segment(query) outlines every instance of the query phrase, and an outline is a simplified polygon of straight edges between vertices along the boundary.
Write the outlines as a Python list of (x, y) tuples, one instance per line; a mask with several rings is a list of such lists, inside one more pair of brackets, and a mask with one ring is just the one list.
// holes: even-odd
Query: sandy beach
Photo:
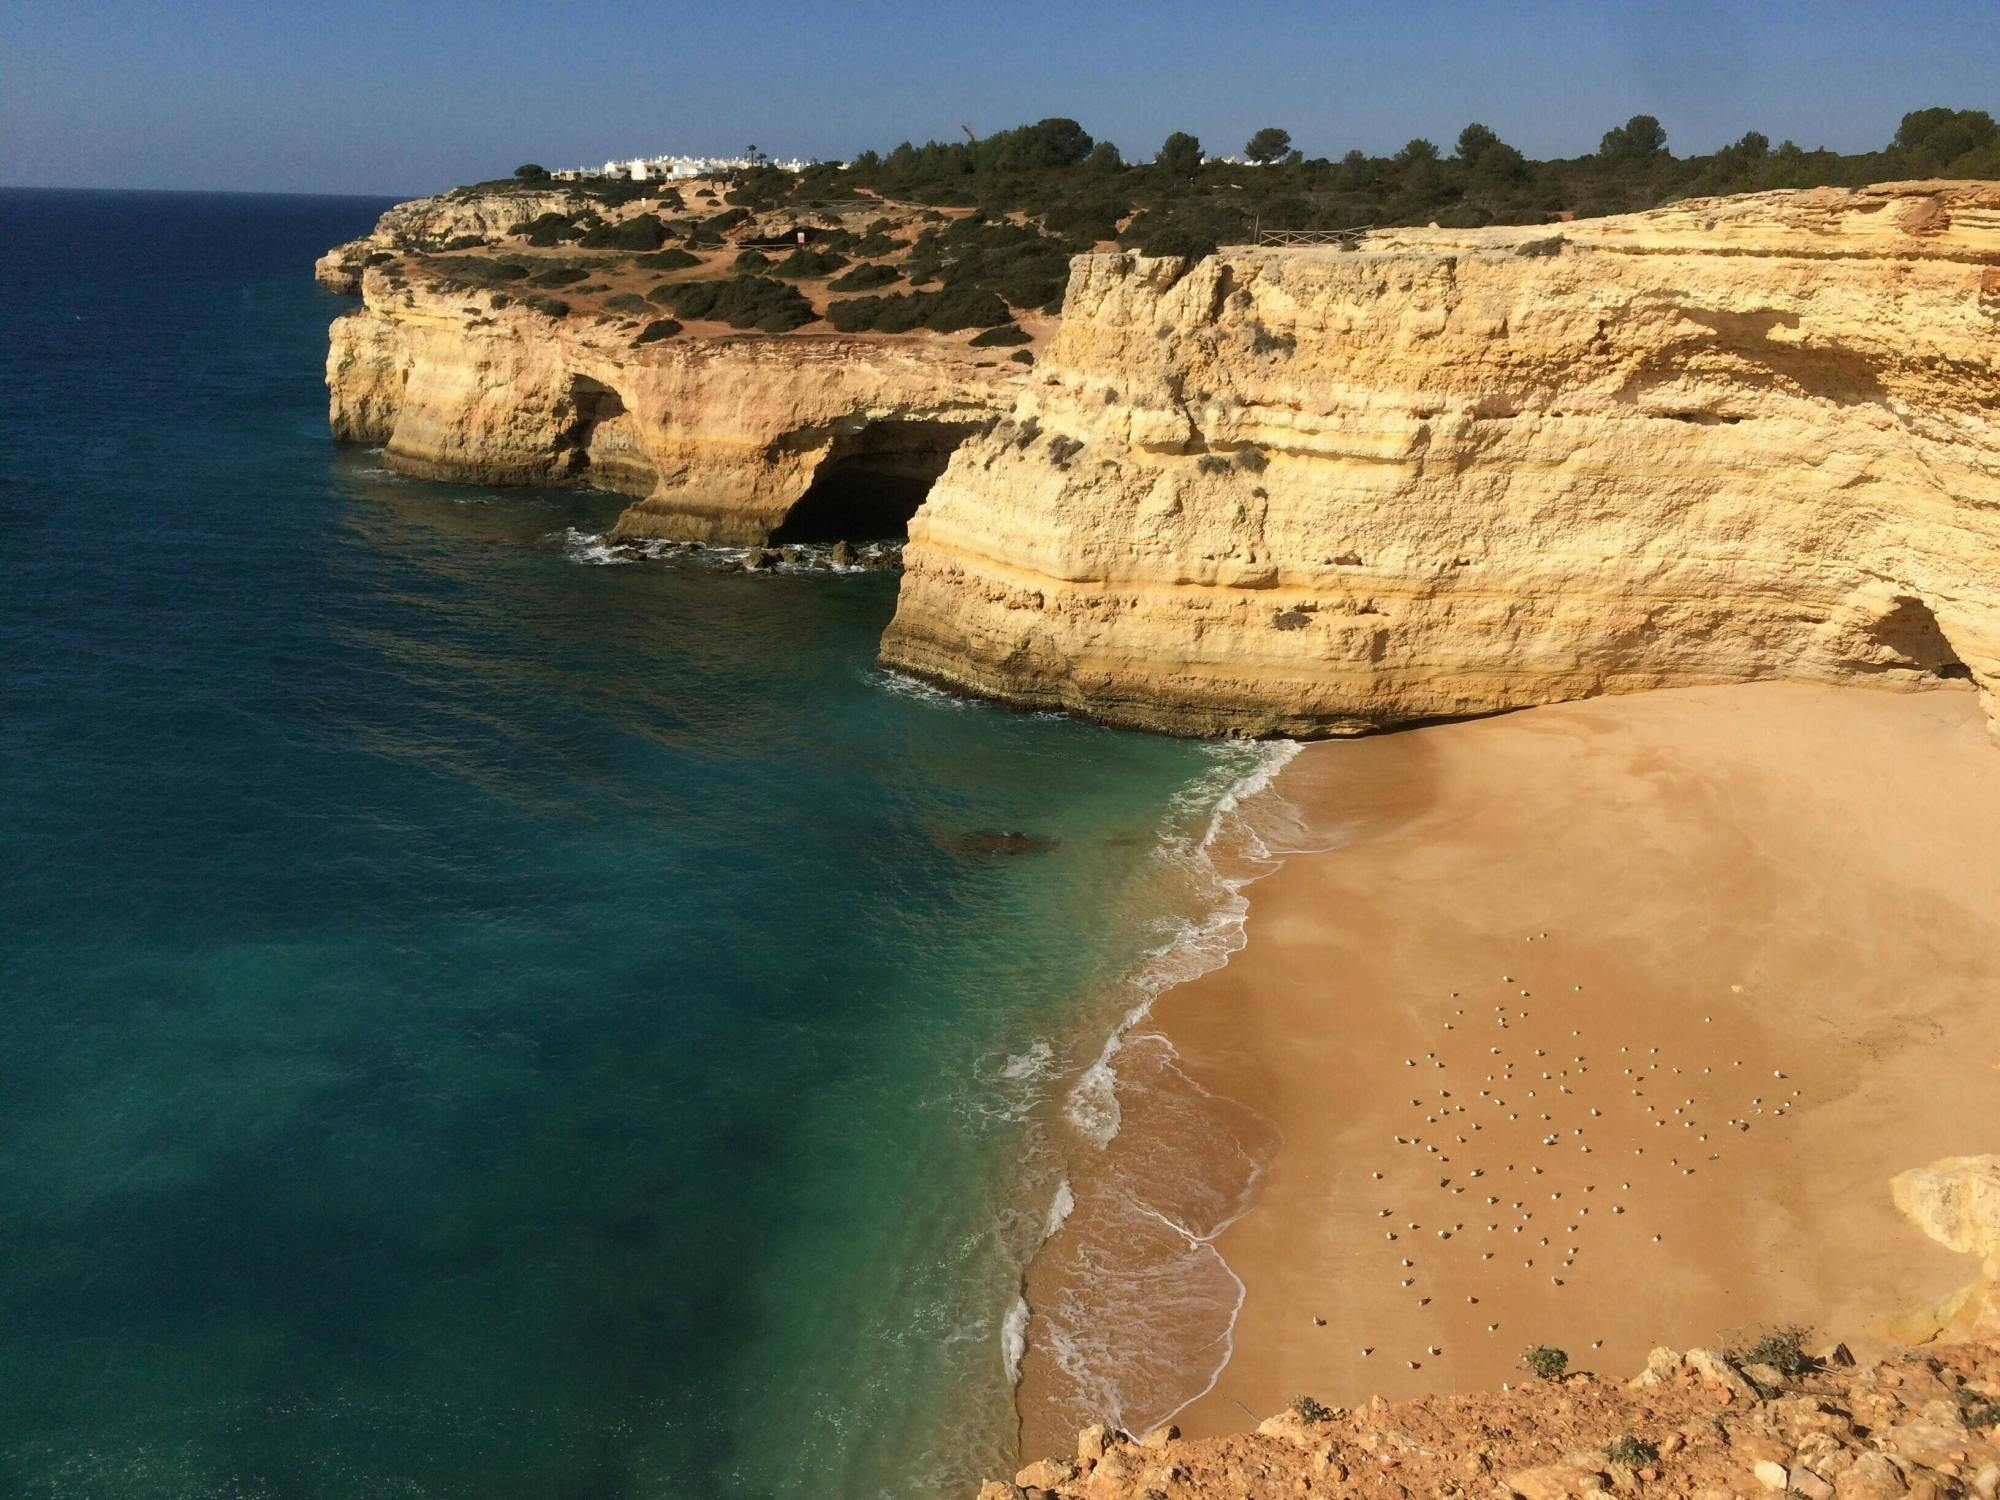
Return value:
[[(1900, 1220), (1886, 1186), (1897, 1170), (2000, 1145), (2000, 756), (1972, 691), (1908, 694), (1766, 683), (1608, 698), (1304, 750), (1277, 780), (1314, 844), (1251, 887), (1246, 946), (1224, 968), (1163, 995), (1148, 1024), (1178, 1051), (1178, 1068), (1249, 1127), (1262, 1168), (1246, 1209), (1213, 1243), (1244, 1289), (1231, 1355), (1213, 1389), (1176, 1419), (1192, 1434), (1232, 1431), (1303, 1392), (1341, 1404), (1519, 1380), (1524, 1347), (1552, 1343), (1581, 1367), (1629, 1374), (1655, 1345), (1713, 1343), (1735, 1331), (1794, 1320), (1859, 1344), (1894, 1313), (1969, 1281), (1974, 1268)], [(1125, 1123), (1135, 1143), (1163, 1134), (1137, 1090)], [(1242, 1161), (1204, 1160), (1197, 1140), (1185, 1164), (1193, 1175), (1241, 1176)]]

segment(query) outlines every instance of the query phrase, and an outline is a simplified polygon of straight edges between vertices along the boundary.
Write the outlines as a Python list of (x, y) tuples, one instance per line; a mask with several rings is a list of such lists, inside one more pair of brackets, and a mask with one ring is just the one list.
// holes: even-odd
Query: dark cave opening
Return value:
[(1898, 658), (1891, 667), (1929, 672), (1940, 678), (1959, 680), (1971, 678), (1971, 669), (1960, 660), (1929, 606), (1922, 599), (1904, 595), (1895, 600), (1892, 608), (1874, 624), (1874, 638)]
[(974, 431), (975, 423), (884, 420), (868, 423), (856, 432), (835, 435), (812, 483), (770, 537), (772, 543), (905, 540), (909, 523), (948, 464), (952, 452)]

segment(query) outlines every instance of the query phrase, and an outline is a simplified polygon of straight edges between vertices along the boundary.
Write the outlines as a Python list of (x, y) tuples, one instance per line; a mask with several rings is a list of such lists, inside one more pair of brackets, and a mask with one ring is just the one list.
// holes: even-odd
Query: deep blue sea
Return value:
[[(352, 198), (0, 192), (0, 1469), (0, 1494), (27, 1497), (834, 1497), (946, 1493), (1013, 1466), (1006, 1328), (1060, 1173), (1055, 1117), (1130, 1000), (1125, 976), (1208, 899), (1188, 862), (1217, 798), (1260, 757), (952, 701), (874, 668), (894, 575), (727, 576), (694, 561), (591, 565), (616, 497), (414, 483), (328, 440), (322, 379), (327, 324), (346, 304), (313, 286), (312, 258), (369, 227), (386, 203)], [(996, 855), (982, 833), (1035, 834), (1033, 852)]]

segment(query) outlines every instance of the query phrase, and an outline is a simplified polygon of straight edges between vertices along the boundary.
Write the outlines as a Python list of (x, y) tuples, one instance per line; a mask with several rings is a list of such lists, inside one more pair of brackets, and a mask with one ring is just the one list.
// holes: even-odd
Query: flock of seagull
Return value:
[[(1689, 1178), (1722, 1158), (1729, 1135), (1749, 1131), (1757, 1118), (1783, 1119), (1802, 1095), (1795, 1086), (1756, 1094), (1717, 1125), (1698, 1113), (1697, 1096), (1713, 1093), (1713, 1083), (1743, 1077), (1744, 1058), (1678, 1065), (1656, 1045), (1619, 1044), (1615, 1055), (1590, 1049), (1581, 1026), (1569, 1026), (1558, 1056), (1530, 1041), (1534, 994), (1524, 981), (1503, 973), (1498, 982), (1509, 992), (1503, 1002), (1468, 1004), (1458, 990), (1442, 1030), (1456, 1035), (1435, 1050), (1400, 1060), (1409, 1077), (1413, 1126), (1391, 1140), (1409, 1159), (1396, 1168), (1395, 1188), (1384, 1169), (1370, 1170), (1369, 1181), (1386, 1185), (1372, 1207), (1384, 1240), (1397, 1248), (1399, 1288), (1421, 1309), (1431, 1308), (1438, 1291), (1421, 1284), (1434, 1261), (1419, 1262), (1419, 1249), (1430, 1240), (1429, 1258), (1468, 1248), (1499, 1269), (1546, 1275), (1550, 1289), (1562, 1290), (1585, 1247), (1585, 1221), (1597, 1207), (1600, 1220), (1629, 1217), (1634, 1174)], [(1491, 1028), (1476, 1083), (1467, 1073), (1465, 1041), (1483, 1026)], [(1442, 1343), (1432, 1341), (1403, 1363), (1412, 1371), (1445, 1352)], [(1443, 1220), (1411, 1200), (1418, 1195), (1443, 1204)], [(1605, 1116), (1622, 1103), (1630, 1107), (1623, 1121)], [(1485, 1321), (1485, 1335), (1499, 1335), (1499, 1321)], [(1785, 1070), (1773, 1069), (1773, 1084), (1788, 1084)], [(1358, 1357), (1374, 1357), (1376, 1346), (1362, 1345)], [(1644, 1244), (1661, 1245), (1665, 1236), (1655, 1231)], [(1615, 1164), (1629, 1151), (1628, 1171)]]

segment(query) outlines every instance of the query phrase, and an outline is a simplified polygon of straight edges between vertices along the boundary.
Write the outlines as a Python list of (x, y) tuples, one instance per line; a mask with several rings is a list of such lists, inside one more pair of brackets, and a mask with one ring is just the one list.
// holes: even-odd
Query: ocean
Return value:
[(891, 574), (727, 575), (695, 558), (626, 562), (596, 543), (620, 509), (616, 496), (417, 483), (326, 435), (325, 326), (347, 304), (312, 284), (313, 257), (370, 226), (386, 199), (0, 192), (0, 853), (0, 1493), (40, 1497), (785, 1497), (949, 1494), (1013, 1466), (1023, 1266), (1064, 1205), (1064, 1153), (1116, 1127), (1110, 1035), (1147, 992), (1225, 951), (1236, 898), (1205, 852), (1233, 794), (1282, 752), (1169, 741), (951, 699), (873, 666), (897, 586)]

